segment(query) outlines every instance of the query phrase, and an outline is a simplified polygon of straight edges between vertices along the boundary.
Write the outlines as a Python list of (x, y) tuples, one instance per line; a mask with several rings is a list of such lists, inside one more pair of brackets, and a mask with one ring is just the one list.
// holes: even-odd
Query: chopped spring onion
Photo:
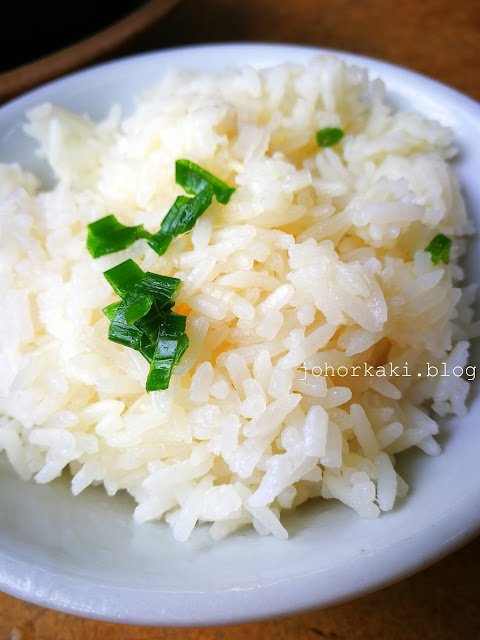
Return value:
[(159, 336), (150, 366), (150, 370), (146, 382), (146, 388), (147, 392), (167, 389), (171, 377), (179, 342), (177, 337)]
[(112, 321), (116, 313), (119, 306), (120, 306), (121, 302), (117, 302), (112, 304), (111, 304), (104, 308), (102, 311), (107, 318), (111, 321)]
[(108, 338), (110, 340), (131, 348), (138, 350), (140, 347), (143, 334), (140, 328), (128, 322), (125, 315), (126, 309), (125, 301), (122, 301), (118, 306), (110, 325)]
[(144, 333), (141, 340), (140, 346), (138, 350), (144, 357), (150, 365), (152, 362), (156, 346), (157, 338), (157, 334), (151, 337)]
[(162, 222), (160, 231), (155, 234), (148, 240), (148, 243), (160, 256), (165, 252), (171, 239), (175, 236), (190, 231), (197, 220), (211, 204), (214, 193), (214, 189), (211, 185), (207, 184), (199, 194), (192, 198), (184, 196), (178, 196)]
[[(110, 321), (109, 339), (120, 344), (138, 350), (151, 365), (146, 385), (147, 391), (167, 389), (173, 368), (178, 363), (188, 347), (189, 339), (185, 333), (186, 317), (170, 310), (181, 280), (149, 272), (145, 273), (133, 260), (129, 259), (104, 273), (107, 280), (122, 300), (106, 307), (102, 310)], [(87, 247), (91, 255), (95, 258), (124, 249), (140, 238), (145, 238), (150, 246), (160, 255), (165, 253), (173, 237), (191, 230), (199, 217), (211, 205), (214, 195), (221, 204), (226, 204), (235, 190), (203, 168), (188, 160), (183, 159), (176, 161), (176, 180), (192, 197), (178, 196), (162, 222), (160, 230), (152, 235), (141, 225), (130, 227), (121, 224), (113, 214), (88, 225)]]
[(178, 362), (186, 349), (188, 345), (188, 339), (184, 333), (186, 318), (168, 310), (163, 316), (158, 333), (158, 336), (153, 357), (150, 364), (150, 371), (146, 383), (146, 391), (160, 390), (168, 388), (169, 383), (172, 373), (173, 366)]
[[(144, 316), (136, 321), (136, 325), (142, 332), (146, 336), (151, 340), (155, 340), (158, 334), (159, 325), (163, 316), (165, 309), (163, 309), (154, 303), (148, 313)], [(166, 307), (167, 310), (170, 307)]]
[(132, 289), (132, 292), (127, 295), (124, 300), (125, 308), (125, 317), (126, 321), (129, 325), (133, 325), (138, 320), (148, 314), (153, 304), (153, 298), (150, 296)]
[(137, 326), (141, 329), (144, 334), (153, 337), (157, 334), (159, 326), (165, 310), (168, 310), (174, 304), (173, 299), (176, 293), (180, 280), (178, 279), (147, 272), (141, 282), (134, 286), (125, 299), (126, 305), (126, 321), (131, 324), (137, 321)]
[(344, 132), (340, 128), (332, 127), (326, 127), (316, 132), (316, 140), (319, 147), (326, 147), (335, 145), (339, 143), (344, 136)]
[(179, 228), (179, 218), (181, 217), (184, 207), (191, 203), (193, 199), (187, 196), (181, 195), (176, 198), (174, 203), (166, 215), (161, 224), (161, 229), (165, 234), (170, 235), (180, 233)]
[(184, 196), (179, 196), (163, 220), (161, 226), (161, 231), (166, 234), (177, 235), (191, 230), (199, 216), (210, 206), (214, 193), (213, 187), (207, 184), (195, 197), (191, 198)]
[(145, 274), (141, 268), (131, 259), (129, 259), (103, 273), (105, 277), (114, 290), (120, 297), (124, 297), (127, 292), (136, 284), (144, 278)]
[(149, 296), (162, 306), (170, 302), (174, 296), (181, 281), (177, 278), (162, 275), (150, 272), (144, 272), (133, 260), (129, 259), (103, 273), (105, 277), (116, 293), (123, 298), (128, 294), (135, 292)]
[(118, 343), (138, 350), (150, 364), (150, 371), (146, 386), (147, 391), (167, 389), (173, 368), (178, 362), (188, 347), (189, 341), (185, 333), (186, 317), (171, 311), (180, 281), (179, 279), (149, 272), (144, 273), (133, 260), (128, 260), (104, 273), (112, 287), (123, 299), (106, 307), (103, 311), (110, 321), (109, 339)]
[(109, 215), (88, 225), (87, 247), (91, 255), (95, 258), (125, 249), (137, 240), (141, 238), (150, 238), (151, 234), (145, 230), (143, 225), (139, 225), (131, 227), (126, 226), (120, 223), (114, 215)]
[(222, 204), (227, 204), (235, 189), (231, 187), (207, 171), (190, 160), (184, 159), (176, 160), (176, 182), (185, 189), (186, 193), (197, 195), (209, 184), (213, 187), (214, 194), (218, 202)]
[[(163, 255), (166, 251), (174, 236), (185, 233), (191, 230), (199, 217), (210, 205), (214, 195), (219, 203), (226, 204), (235, 190), (209, 172), (191, 161), (184, 159), (176, 160), (176, 180), (185, 190), (195, 197), (178, 196), (162, 222), (160, 230), (153, 235), (145, 230), (143, 225), (129, 227), (120, 223), (114, 215), (107, 216), (88, 225), (87, 248), (94, 258), (125, 249), (139, 239), (145, 238), (152, 249), (159, 255)], [(118, 275), (114, 273), (111, 278), (119, 278), (120, 282), (118, 286), (122, 287), (123, 274)], [(127, 269), (126, 278), (128, 287), (128, 280), (130, 276)], [(122, 294), (111, 284), (117, 293)]]
[(445, 264), (449, 264), (450, 256), (450, 249), (452, 245), (452, 240), (446, 236), (442, 234), (437, 234), (430, 242), (425, 249), (425, 251), (431, 253), (431, 260), (434, 264), (438, 264), (440, 260)]
[(165, 335), (169, 335), (179, 337), (184, 333), (186, 325), (186, 317), (178, 314), (168, 309), (163, 315), (160, 322), (159, 329), (161, 333)]
[[(141, 331), (152, 340), (155, 340), (159, 332), (164, 331), (165, 316), (170, 310), (172, 303), (167, 306), (161, 307), (154, 303), (154, 304), (148, 313), (137, 321), (136, 324)], [(175, 315), (181, 318), (187, 318), (184, 316), (179, 316), (176, 313)], [(180, 333), (185, 329), (177, 331)]]
[(151, 248), (159, 255), (163, 255), (166, 251), (169, 245), (172, 240), (172, 236), (163, 232), (159, 230), (149, 239), (147, 241)]
[(178, 288), (181, 282), (178, 278), (166, 276), (150, 272), (146, 272), (143, 278), (134, 289), (138, 289), (153, 298), (157, 304), (163, 307), (171, 302), (175, 296)]
[(178, 343), (177, 351), (175, 357), (174, 365), (177, 365), (187, 349), (189, 345), (189, 339), (187, 335), (188, 334), (183, 333), (180, 337)]

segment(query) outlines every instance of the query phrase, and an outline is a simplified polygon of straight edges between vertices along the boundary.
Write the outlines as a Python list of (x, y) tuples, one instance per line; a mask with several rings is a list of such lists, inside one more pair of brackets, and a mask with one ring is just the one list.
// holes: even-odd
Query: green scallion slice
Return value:
[(186, 317), (171, 311), (170, 306), (174, 303), (170, 301), (163, 307), (159, 307), (158, 302), (148, 295), (141, 293), (137, 283), (132, 291), (128, 292), (123, 301), (110, 305), (103, 310), (111, 320), (109, 339), (113, 341), (138, 350), (150, 364), (150, 370), (146, 384), (146, 391), (162, 390), (168, 388), (174, 365), (178, 363), (188, 347), (190, 341), (185, 333)]
[(208, 185), (212, 185), (217, 201), (223, 204), (227, 204), (235, 189), (229, 186), (218, 178), (192, 161), (185, 159), (180, 159), (176, 161), (176, 181), (188, 194), (198, 195)]
[(128, 324), (132, 325), (141, 318), (148, 314), (153, 304), (153, 297), (135, 290), (125, 296), (124, 300), (125, 306), (125, 319)]
[[(163, 279), (174, 281), (170, 284), (166, 285), (171, 287), (172, 293), (170, 297), (162, 296), (158, 289), (155, 291), (153, 287), (149, 290), (144, 291), (153, 299), (153, 303), (147, 314), (136, 320), (136, 325), (150, 340), (154, 340), (159, 331), (159, 329), (164, 321), (165, 314), (170, 310), (174, 303), (172, 299), (180, 282), (177, 278), (169, 278), (165, 276), (156, 276)], [(154, 276), (157, 274), (146, 274)]]
[(125, 249), (137, 240), (141, 238), (150, 238), (151, 234), (144, 229), (143, 225), (139, 225), (131, 227), (126, 226), (120, 223), (114, 215), (109, 215), (88, 225), (87, 247), (93, 258), (96, 258)]
[(174, 204), (165, 217), (161, 225), (161, 231), (166, 234), (175, 235), (185, 233), (193, 228), (196, 221), (200, 216), (211, 204), (214, 193), (212, 186), (207, 184), (199, 194), (192, 198), (181, 196), (177, 198)]
[[(173, 305), (173, 299), (180, 283), (179, 279), (149, 272), (145, 273), (133, 260), (130, 259), (103, 273), (117, 294), (124, 298), (125, 302), (123, 307), (126, 322), (131, 325), (148, 314), (155, 300), (157, 310), (168, 308)], [(114, 316), (119, 303), (115, 303), (117, 307), (111, 305), (104, 310), (105, 314), (111, 321)], [(155, 314), (154, 325), (157, 324), (157, 318)]]
[(162, 222), (160, 231), (153, 235), (147, 242), (159, 255), (163, 255), (174, 236), (185, 233), (191, 230), (195, 224), (197, 220), (211, 204), (214, 193), (213, 187), (207, 184), (201, 192), (193, 198), (184, 196), (179, 196), (167, 214)]
[[(153, 340), (144, 333), (139, 350), (140, 352), (150, 364), (152, 363), (157, 341), (157, 337)], [(189, 337), (184, 333), (178, 339), (177, 349), (175, 353), (173, 365), (177, 365), (186, 351), (189, 345)]]
[(340, 128), (334, 127), (326, 127), (316, 132), (316, 140), (319, 147), (326, 147), (335, 145), (339, 143), (344, 136), (344, 132)]
[(147, 241), (150, 247), (159, 255), (163, 255), (166, 251), (169, 245), (173, 238), (171, 234), (164, 233), (161, 229), (150, 237)]
[(111, 304), (106, 307), (102, 309), (102, 311), (107, 318), (111, 321), (112, 321), (121, 303), (122, 302), (118, 302)]
[(184, 208), (188, 206), (194, 199), (186, 196), (178, 196), (170, 209), (167, 213), (161, 224), (161, 233), (173, 237), (173, 236), (183, 232), (181, 222), (184, 217)]
[(159, 328), (159, 333), (163, 335), (174, 336), (178, 338), (184, 333), (186, 325), (186, 316), (178, 314), (169, 309), (160, 317)]
[(144, 316), (138, 320), (137, 319), (136, 325), (149, 339), (153, 341), (156, 337), (158, 333), (158, 329), (161, 318), (163, 315), (165, 310), (158, 306), (154, 300), (154, 302), (149, 312)]
[(146, 388), (147, 392), (166, 389), (168, 388), (172, 372), (179, 343), (179, 338), (172, 336), (161, 336), (159, 335), (150, 367), (150, 371), (146, 383)]
[(152, 361), (155, 351), (158, 336), (154, 334), (153, 338), (144, 333), (141, 340), (140, 346), (138, 350), (148, 362), (150, 365)]
[(117, 295), (124, 297), (127, 292), (136, 284), (140, 282), (144, 278), (145, 274), (141, 268), (132, 259), (128, 259), (120, 264), (104, 272), (105, 277)]
[(425, 251), (431, 253), (431, 260), (434, 264), (438, 264), (440, 260), (445, 264), (449, 264), (450, 258), (450, 249), (452, 245), (452, 240), (446, 236), (442, 234), (437, 234), (426, 247)]
[[(150, 366), (150, 372), (147, 380), (146, 387), (146, 391), (160, 390), (168, 388), (169, 381), (171, 377), (173, 368), (178, 363), (188, 346), (188, 338), (184, 332), (186, 324), (186, 317), (167, 310), (160, 318), (157, 339), (155, 349)], [(147, 355), (151, 354), (147, 350)]]
[(173, 277), (165, 276), (151, 272), (147, 272), (135, 288), (150, 296), (156, 301), (157, 305), (163, 306), (169, 304), (174, 298), (181, 281), (180, 279)]
[(189, 339), (187, 334), (183, 333), (180, 337), (178, 341), (177, 351), (176, 352), (174, 361), (174, 365), (177, 365), (187, 349), (189, 345)]
[[(135, 285), (127, 295), (125, 299), (126, 305), (125, 317), (128, 323), (132, 324), (148, 315), (155, 301), (155, 306), (148, 322), (152, 330), (156, 330), (163, 317), (163, 313), (173, 305), (173, 298), (181, 281), (177, 278), (174, 278), (153, 273), (147, 272), (141, 281)], [(151, 335), (152, 331), (148, 329), (147, 334)], [(150, 325), (153, 320), (153, 326)]]
[(138, 350), (141, 344), (143, 333), (137, 326), (128, 323), (125, 314), (126, 308), (125, 301), (122, 301), (119, 305), (113, 318), (110, 325), (108, 338), (110, 340), (131, 348)]

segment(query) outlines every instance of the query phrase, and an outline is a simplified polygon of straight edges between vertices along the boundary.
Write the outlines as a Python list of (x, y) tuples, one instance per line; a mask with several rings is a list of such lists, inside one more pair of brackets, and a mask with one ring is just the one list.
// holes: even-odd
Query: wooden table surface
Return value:
[[(155, 27), (124, 53), (195, 43), (227, 41), (259, 41), (282, 42), (321, 46), (372, 56), (422, 72), (454, 87), (480, 101), (480, 0), (184, 0), (165, 21)], [(167, 629), (126, 626), (87, 620), (47, 610), (0, 594), (0, 640), (159, 640), (288, 640), (324, 638), (334, 640), (480, 640), (480, 538), (459, 551), (430, 568), (402, 582), (349, 603), (280, 620), (229, 627), (197, 629)]]

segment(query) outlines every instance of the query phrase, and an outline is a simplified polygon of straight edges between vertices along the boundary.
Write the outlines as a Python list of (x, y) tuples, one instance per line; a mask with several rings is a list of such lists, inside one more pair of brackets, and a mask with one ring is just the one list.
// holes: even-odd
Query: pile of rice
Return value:
[[(165, 518), (177, 540), (186, 540), (197, 523), (207, 522), (215, 540), (251, 523), (259, 533), (287, 538), (279, 513), (316, 496), (339, 499), (363, 517), (375, 518), (408, 492), (395, 468), (395, 455), (413, 445), (434, 456), (440, 452), (434, 437), (439, 428), (430, 413), (463, 415), (469, 382), (451, 372), (467, 363), (469, 339), (478, 326), (472, 320), (473, 287), (461, 288), (462, 272), (457, 260), (466, 248), (463, 236), (472, 232), (455, 176), (447, 162), (455, 153), (451, 131), (415, 112), (394, 112), (384, 100), (384, 84), (333, 56), (321, 56), (304, 66), (284, 65), (261, 71), (248, 67), (220, 74), (170, 72), (142, 95), (132, 116), (123, 120), (117, 105), (101, 123), (45, 103), (28, 113), (27, 132), (36, 139), (57, 180), (54, 189), (42, 192), (37, 178), (16, 165), (1, 165), (0, 334), (0, 445), (20, 477), (46, 484), (69, 469), (73, 494), (100, 483), (110, 495), (126, 489), (138, 503), (133, 516), (139, 522)], [(190, 347), (175, 370), (168, 391), (145, 393), (148, 364), (139, 353), (108, 341), (108, 321), (100, 309), (118, 300), (102, 273), (130, 257), (145, 270), (182, 278), (178, 301), (191, 307), (187, 325)], [(181, 189), (175, 182), (175, 159), (191, 159), (237, 189), (226, 207), (214, 202), (189, 234), (177, 238), (161, 258), (142, 239), (125, 251), (94, 260), (86, 250), (87, 224), (112, 213), (127, 226), (141, 224), (154, 233)], [(439, 231), (453, 239), (450, 264), (434, 265), (424, 248)], [(340, 127), (346, 135), (336, 147), (318, 148), (314, 132), (325, 127)], [(425, 377), (425, 365), (445, 366), (450, 376)], [(390, 375), (390, 366), (407, 366), (409, 375)], [(366, 366), (383, 367), (386, 375), (363, 374)]]

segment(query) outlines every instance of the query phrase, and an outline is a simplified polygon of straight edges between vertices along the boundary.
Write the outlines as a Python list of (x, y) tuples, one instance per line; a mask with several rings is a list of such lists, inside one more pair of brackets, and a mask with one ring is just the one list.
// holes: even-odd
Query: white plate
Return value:
[[(57, 481), (46, 487), (20, 481), (4, 463), (0, 469), (0, 590), (48, 607), (80, 615), (119, 622), (164, 625), (208, 625), (248, 621), (328, 605), (366, 593), (418, 571), (468, 541), (480, 528), (480, 475), (477, 467), (480, 454), (480, 400), (476, 383), (469, 415), (464, 419), (448, 420), (441, 437), (443, 454), (435, 459), (414, 451), (400, 459), (400, 471), (412, 488), (410, 494), (391, 512), (374, 521), (363, 520), (347, 508), (330, 501), (312, 503), (284, 520), (291, 536), (287, 542), (246, 532), (214, 544), (201, 529), (184, 545), (173, 541), (168, 525), (157, 524), (134, 525), (131, 517), (132, 503), (126, 495), (108, 499), (101, 489), (91, 489), (76, 498), (70, 495), (67, 482)], [(20, 130), (25, 109), (46, 100), (97, 118), (106, 114), (109, 103), (117, 100), (130, 110), (133, 95), (156, 80), (167, 66), (201, 70), (243, 63), (264, 67), (286, 61), (303, 62), (320, 52), (316, 49), (277, 45), (246, 45), (209, 46), (171, 50), (130, 58), (83, 71), (29, 93), (0, 109), (0, 161), (18, 161), (28, 168), (44, 170), (33, 154), (33, 145)], [(359, 56), (341, 54), (346, 60), (369, 68), (373, 76), (380, 76), (387, 80), (390, 100), (403, 108), (413, 107), (452, 127), (462, 154), (457, 166), (471, 214), (480, 219), (480, 104), (436, 82), (406, 70)], [(478, 243), (470, 252), (469, 272), (480, 278)]]

